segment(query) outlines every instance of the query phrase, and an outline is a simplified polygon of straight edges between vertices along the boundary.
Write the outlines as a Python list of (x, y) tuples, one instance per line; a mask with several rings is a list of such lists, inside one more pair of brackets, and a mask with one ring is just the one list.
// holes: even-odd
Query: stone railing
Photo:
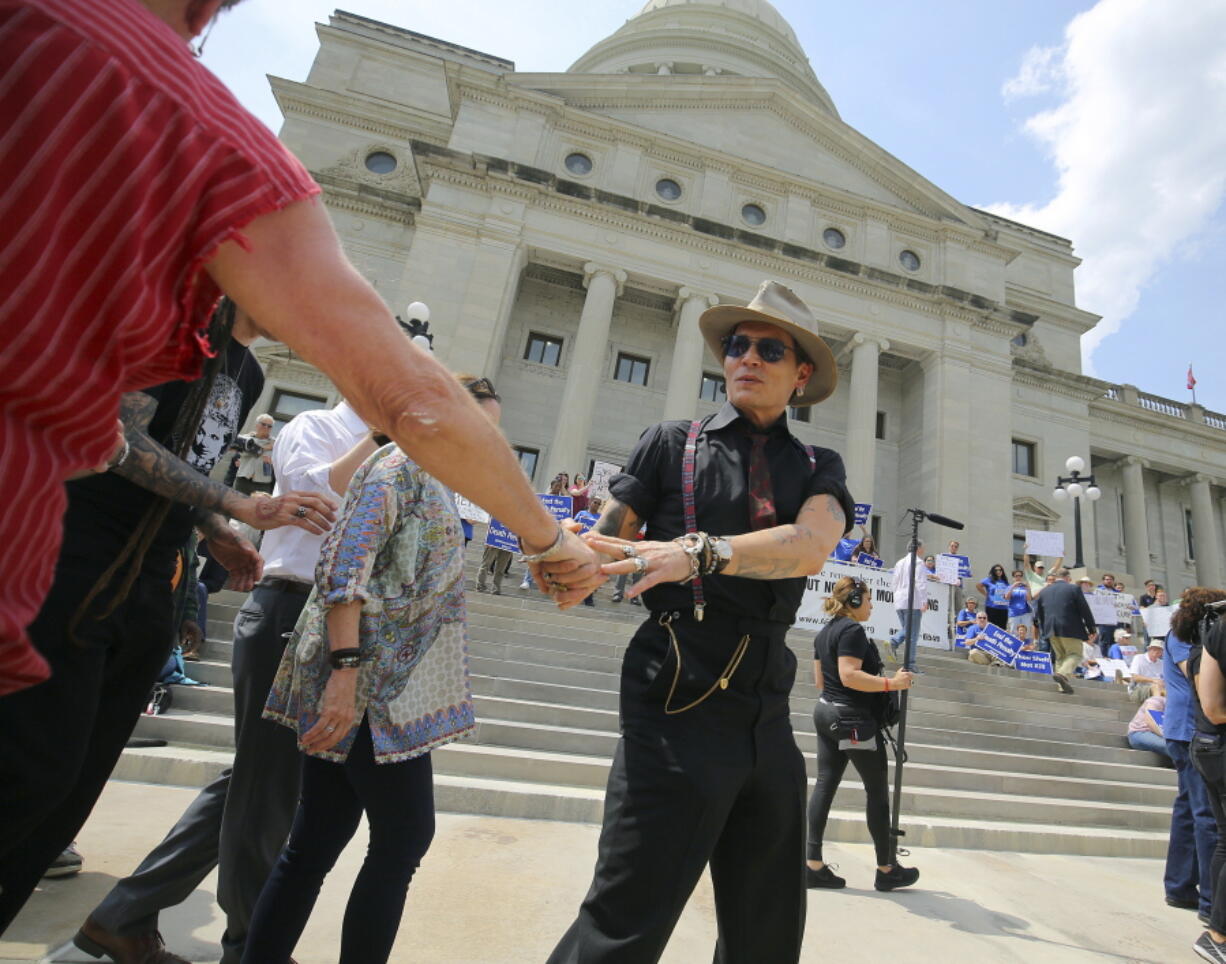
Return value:
[(1182, 403), (1174, 400), (1143, 392), (1131, 385), (1124, 384), (1108, 387), (1103, 397), (1108, 400), (1136, 406), (1167, 416), (1204, 424), (1216, 429), (1226, 430), (1226, 415), (1208, 411), (1203, 406), (1193, 403)]

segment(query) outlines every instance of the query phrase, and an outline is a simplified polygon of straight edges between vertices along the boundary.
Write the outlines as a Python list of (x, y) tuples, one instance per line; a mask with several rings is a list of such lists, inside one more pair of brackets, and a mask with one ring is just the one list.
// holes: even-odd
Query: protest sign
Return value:
[(1102, 671), (1103, 677), (1109, 680), (1114, 680), (1117, 671), (1121, 671), (1125, 679), (1130, 679), (1132, 675), (1125, 660), (1119, 659), (1100, 658), (1095, 660)]
[(981, 631), (984, 638), (978, 640), (975, 644), (976, 648), (995, 657), (1008, 665), (1012, 666), (1023, 644), (1021, 640), (991, 623)]
[(1164, 711), (1155, 709), (1150, 709), (1148, 712), (1151, 717), (1160, 729), (1163, 727), (1164, 719)]
[[(871, 639), (886, 640), (899, 631), (900, 623), (894, 604), (892, 585), (892, 571), (828, 560), (819, 574), (807, 578), (805, 591), (793, 628), (818, 631), (830, 618), (822, 610), (822, 602), (830, 595), (837, 579), (845, 575), (861, 580), (869, 587), (874, 605), (868, 620), (862, 624), (865, 632)], [(922, 613), (918, 645), (943, 650), (950, 650), (949, 616), (950, 588), (941, 584), (929, 582), (928, 587), (928, 605)]]
[(589, 497), (607, 501), (610, 495), (609, 484), (613, 477), (622, 471), (622, 467), (616, 464), (595, 460), (589, 482), (590, 488)]
[(1025, 539), (1027, 551), (1030, 555), (1058, 558), (1065, 555), (1063, 532), (1053, 532), (1042, 530), (1025, 530)]
[(875, 556), (871, 556), (861, 552), (856, 554), (851, 561), (856, 564), (877, 569), (881, 569), (884, 565), (883, 560)]
[(959, 585), (961, 581), (961, 572), (960, 557), (948, 554), (939, 554), (935, 560), (935, 567), (938, 580), (942, 583), (953, 585)]
[(1046, 652), (1022, 650), (1018, 652), (1014, 662), (1014, 668), (1020, 671), (1049, 675), (1053, 674), (1051, 654)]
[[(491, 517), (487, 531), (485, 545), (514, 552), (519, 552), (519, 545), (516, 536), (495, 518)], [(572, 517), (572, 498), (568, 496), (545, 494), (537, 494), (538, 498), (553, 517), (560, 520)]]
[(1164, 637), (1169, 633), (1171, 620), (1175, 607), (1152, 605), (1143, 610), (1142, 614), (1146, 630), (1151, 638)]
[(867, 525), (871, 514), (872, 504), (854, 503), (854, 524), (862, 526)]
[(1114, 596), (1118, 595), (1107, 591), (1095, 591), (1094, 593), (1085, 595), (1096, 625), (1115, 625), (1119, 620)]
[(462, 519), (472, 523), (484, 524), (490, 522), (490, 516), (484, 510), (461, 495), (454, 494), (454, 500), (457, 511)]
[(954, 554), (944, 553), (937, 557), (938, 567), (939, 572), (940, 559), (943, 555), (958, 561), (958, 574), (959, 578), (970, 578), (972, 573), (969, 561), (969, 556)]

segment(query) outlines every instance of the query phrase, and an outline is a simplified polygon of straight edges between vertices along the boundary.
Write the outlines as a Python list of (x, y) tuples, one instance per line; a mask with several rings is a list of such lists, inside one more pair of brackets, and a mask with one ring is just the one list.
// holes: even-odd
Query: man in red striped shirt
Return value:
[[(0, 696), (46, 679), (47, 667), (24, 633), (50, 586), (65, 502), (61, 481), (113, 458), (119, 394), (200, 373), (207, 317), (221, 290), (233, 297), (269, 337), (283, 341), (330, 376), (368, 424), (379, 425), (427, 471), (503, 520), (535, 552), (560, 541), (552, 558), (576, 560), (576, 569), (552, 577), (563, 586), (592, 580), (596, 558), (574, 535), (564, 534), (535, 498), (504, 439), (439, 363), (403, 339), (385, 304), (345, 259), (309, 173), (189, 52), (188, 44), (229, 0), (0, 0), (0, 224), (0, 449), (0, 573)], [(567, 607), (582, 599), (577, 590), (557, 597)]]

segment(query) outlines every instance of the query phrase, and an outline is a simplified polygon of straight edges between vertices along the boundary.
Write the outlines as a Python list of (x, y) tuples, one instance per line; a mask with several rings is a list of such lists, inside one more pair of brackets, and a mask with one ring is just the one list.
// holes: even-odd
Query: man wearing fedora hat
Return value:
[[(610, 484), (611, 498), (587, 542), (614, 561), (602, 566), (603, 575), (638, 573), (641, 581), (627, 594), (642, 597), (649, 614), (627, 646), (620, 681), (621, 736), (610, 773), (594, 880), (577, 917), (549, 959), (553, 962), (657, 961), (698, 879), (710, 864), (719, 929), (715, 961), (793, 962), (799, 958), (805, 913), (804, 843), (805, 767), (791, 730), (788, 701), (797, 661), (785, 642), (810, 574), (816, 574), (854, 515), (842, 460), (834, 451), (804, 447), (788, 430), (786, 407), (816, 404), (833, 393), (838, 377), (834, 359), (807, 307), (786, 286), (766, 281), (748, 306), (716, 306), (698, 320), (706, 344), (722, 362), (729, 400), (718, 413), (701, 420), (663, 422), (645, 430), (625, 468)], [(646, 540), (631, 541), (645, 521)]]

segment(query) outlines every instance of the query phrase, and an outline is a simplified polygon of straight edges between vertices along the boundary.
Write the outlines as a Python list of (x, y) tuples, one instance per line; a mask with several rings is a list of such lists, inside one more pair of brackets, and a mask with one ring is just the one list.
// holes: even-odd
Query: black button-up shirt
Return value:
[[(698, 529), (712, 535), (729, 536), (750, 532), (748, 497), (748, 473), (753, 425), (728, 401), (718, 413), (704, 420), (697, 442), (695, 468), (695, 509)], [(610, 483), (610, 494), (647, 522), (647, 539), (665, 542), (685, 533), (682, 487), (682, 464), (689, 421), (667, 421), (648, 428), (640, 438), (625, 469)], [(804, 502), (813, 495), (829, 494), (840, 502), (850, 531), (855, 506), (846, 486), (846, 474), (842, 458), (834, 451), (815, 447), (816, 468), (811, 468), (806, 447), (788, 431), (786, 413), (768, 429), (765, 450), (773, 488), (778, 525), (794, 522)], [(805, 588), (805, 577), (765, 580), (728, 576), (709, 576), (702, 580), (710, 620), (719, 610), (736, 616), (792, 624)], [(646, 606), (653, 611), (681, 610), (693, 608), (693, 586), (665, 583), (645, 591)]]

